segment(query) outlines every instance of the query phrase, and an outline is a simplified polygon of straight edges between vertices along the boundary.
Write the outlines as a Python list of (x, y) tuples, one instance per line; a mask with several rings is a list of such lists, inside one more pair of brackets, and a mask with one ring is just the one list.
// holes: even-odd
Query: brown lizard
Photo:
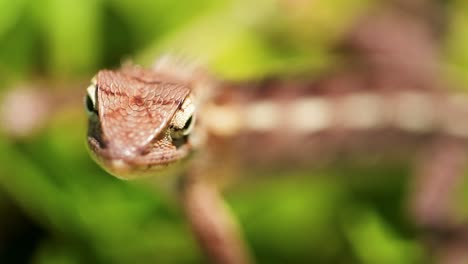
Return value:
[[(134, 65), (125, 65), (119, 70), (103, 70), (98, 72), (87, 90), (86, 107), (89, 114), (88, 145), (96, 161), (112, 174), (122, 179), (131, 179), (146, 175), (173, 174), (182, 175), (180, 197), (195, 234), (205, 252), (214, 263), (249, 263), (251, 259), (234, 222), (223, 204), (216, 188), (206, 179), (208, 174), (216, 177), (239, 167), (286, 165), (292, 167), (308, 167), (324, 161), (357, 153), (373, 156), (383, 153), (408, 156), (409, 150), (427, 150), (416, 171), (416, 181), (421, 183), (415, 193), (414, 212), (416, 221), (423, 225), (437, 228), (443, 223), (450, 221), (447, 210), (448, 196), (457, 182), (465, 152), (463, 147), (468, 137), (468, 98), (462, 94), (448, 93), (440, 88), (441, 82), (436, 76), (436, 62), (428, 33), (419, 21), (399, 13), (390, 12), (376, 17), (351, 35), (344, 48), (360, 56), (356, 64), (313, 81), (283, 80), (276, 79), (243, 85), (215, 81), (198, 69), (163, 58), (148, 70)], [(384, 32), (392, 42), (378, 41), (380, 32)]]

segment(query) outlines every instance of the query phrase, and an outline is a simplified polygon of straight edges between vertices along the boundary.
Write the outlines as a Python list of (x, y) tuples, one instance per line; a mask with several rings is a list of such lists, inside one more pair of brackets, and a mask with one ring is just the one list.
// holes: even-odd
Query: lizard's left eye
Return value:
[(97, 112), (96, 105), (96, 90), (97, 90), (95, 85), (90, 85), (87, 89), (87, 93), (85, 101), (85, 106), (88, 113), (89, 114), (93, 114)]

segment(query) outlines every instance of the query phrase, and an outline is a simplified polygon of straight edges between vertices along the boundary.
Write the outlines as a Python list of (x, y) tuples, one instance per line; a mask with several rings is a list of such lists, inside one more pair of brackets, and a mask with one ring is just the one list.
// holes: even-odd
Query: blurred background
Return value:
[[(285, 76), (302, 72), (312, 79), (340, 64), (346, 55), (336, 51), (359, 21), (373, 10), (385, 7), (382, 2), (412, 13), (413, 7), (399, 6), (398, 1), (354, 0), (273, 0), (221, 0), (177, 1), (84, 0), (80, 1), (56, 0), (0, 0), (0, 228), (0, 263), (198, 263), (204, 262), (174, 197), (165, 190), (136, 182), (122, 182), (108, 175), (90, 159), (85, 147), (86, 115), (81, 106), (84, 89), (97, 69), (117, 67), (128, 59), (148, 66), (161, 53), (170, 53), (192, 59), (205, 65), (221, 79), (246, 81), (268, 76)], [(253, 253), (259, 263), (426, 263), (434, 261), (424, 240), (408, 213), (412, 167), (410, 162), (393, 162), (365, 165), (350, 162), (316, 170), (312, 173), (294, 172), (277, 172), (277, 177), (260, 177), (238, 183), (226, 190), (227, 200), (242, 226)], [(463, 92), (468, 86), (468, 2), (463, 0), (441, 1), (414, 1), (415, 16), (423, 17), (429, 13), (430, 28), (434, 30), (434, 44), (440, 78), (451, 84), (447, 89)], [(451, 206), (458, 217), (468, 216), (464, 203), (468, 197), (468, 187), (461, 183), (451, 199)], [(430, 4), (430, 9), (418, 7)]]

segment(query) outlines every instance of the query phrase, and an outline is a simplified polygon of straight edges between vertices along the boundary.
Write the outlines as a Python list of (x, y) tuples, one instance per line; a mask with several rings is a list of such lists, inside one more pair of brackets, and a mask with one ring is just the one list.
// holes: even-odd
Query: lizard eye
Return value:
[(188, 117), (188, 118), (182, 126), (176, 126), (173, 124), (170, 131), (170, 135), (172, 139), (180, 139), (188, 136), (192, 130), (192, 129), (194, 125), (194, 119), (193, 115), (191, 116)]
[(96, 102), (96, 94), (97, 88), (96, 90), (96, 85), (92, 84), (87, 89), (87, 93), (85, 101), (85, 106), (88, 113), (89, 114), (91, 115), (97, 113)]
[(182, 127), (182, 131), (183, 135), (188, 135), (191, 131), (194, 125), (193, 118), (194, 120), (194, 116), (192, 115), (186, 122), (183, 128)]
[(172, 139), (178, 139), (186, 137), (190, 134), (194, 125), (194, 121), (195, 106), (192, 100), (189, 96), (183, 103), (180, 109), (175, 114), (170, 127), (170, 135)]

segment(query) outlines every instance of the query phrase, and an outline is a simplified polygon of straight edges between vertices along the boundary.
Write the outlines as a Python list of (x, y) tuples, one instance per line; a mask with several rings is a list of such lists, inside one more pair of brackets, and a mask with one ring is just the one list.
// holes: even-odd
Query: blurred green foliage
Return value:
[(135, 59), (147, 63), (162, 52), (169, 52), (187, 57), (210, 65), (216, 70), (234, 78), (241, 78), (269, 71), (293, 70), (297, 67), (323, 64), (327, 62), (326, 46), (365, 5), (365, 0), (347, 1), (337, 0), (315, 4), (302, 3), (299, 7), (265, 0), (252, 1), (215, 1), (211, 0), (195, 1), (158, 1), (142, 0), (137, 2), (120, 0), (95, 1), (89, 0), (74, 2), (59, 0), (48, 0), (32, 1), (20, 0), (14, 2), (3, 0), (0, 4), (2, 15), (0, 21), (0, 76), (3, 81), (12, 79), (19, 80), (33, 76), (63, 78), (88, 76), (104, 65), (115, 66), (125, 59)]
[(466, 1), (458, 0), (456, 1), (452, 1), (449, 6), (450, 22), (448, 26), (449, 33), (446, 39), (446, 45), (445, 54), (447, 59), (448, 71), (449, 76), (453, 78), (462, 84), (464, 88), (468, 87), (467, 68), (468, 70), (468, 50), (466, 44), (468, 41), (468, 5)]
[[(351, 25), (353, 20), (373, 4), (371, 0), (293, 1), (203, 0), (199, 1), (59, 0), (0, 0), (0, 90), (11, 89), (15, 84), (39, 79), (67, 81), (89, 79), (98, 68), (117, 67), (123, 60), (132, 59), (147, 65), (159, 54), (167, 52), (193, 59), (207, 65), (222, 78), (247, 79), (271, 73), (284, 74), (308, 70), (312, 75), (336, 61), (328, 49)], [(12, 223), (7, 218), (28, 218), (40, 231), (32, 250), (28, 250), (25, 245), (31, 234), (16, 242), (0, 237), (1, 242), (10, 244), (31, 263), (195, 263), (203, 261), (174, 198), (160, 188), (156, 192), (147, 184), (120, 181), (106, 174), (89, 159), (84, 146), (85, 116), (81, 109), (69, 109), (59, 115), (43, 130), (30, 138), (12, 139), (0, 134), (0, 209), (2, 223)], [(278, 177), (243, 183), (227, 192), (228, 201), (239, 218), (255, 256), (263, 263), (345, 263), (425, 263), (425, 253), (406, 215), (406, 194), (409, 172), (404, 164), (390, 166), (339, 167), (315, 172), (279, 173)], [(462, 0), (449, 3), (449, 30), (444, 48), (445, 65), (449, 76), (468, 87), (466, 75), (468, 64), (468, 4)], [(11, 263), (18, 257), (5, 253), (6, 246), (0, 246), (2, 263)], [(0, 229), (5, 230), (24, 227), (4, 224)]]

